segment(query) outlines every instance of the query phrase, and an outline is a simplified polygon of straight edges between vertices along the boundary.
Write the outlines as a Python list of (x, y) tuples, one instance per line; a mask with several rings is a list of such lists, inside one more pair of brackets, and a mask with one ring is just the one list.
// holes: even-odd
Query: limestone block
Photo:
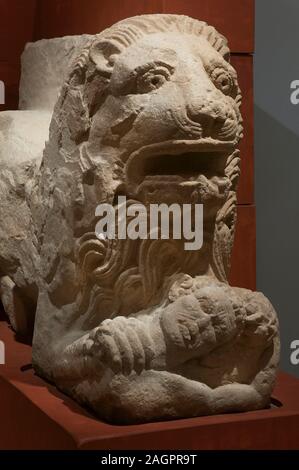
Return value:
[(0, 166), (17, 167), (23, 163), (37, 160), (41, 161), (44, 148), (49, 136), (49, 129), (52, 113), (48, 111), (5, 111), (0, 113)]
[(70, 36), (48, 40), (43, 39), (32, 43), (27, 43), (21, 58), (21, 74), (19, 98), (19, 109), (24, 110), (31, 110), (36, 109), (52, 111), (63, 83), (66, 80), (69, 68), (85, 46), (92, 39), (92, 35), (82, 35), (78, 36)]

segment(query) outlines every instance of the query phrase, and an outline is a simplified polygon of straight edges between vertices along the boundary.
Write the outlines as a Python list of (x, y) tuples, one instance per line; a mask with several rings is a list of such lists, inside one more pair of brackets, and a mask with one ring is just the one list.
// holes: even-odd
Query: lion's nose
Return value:
[(224, 115), (223, 111), (219, 109), (212, 109), (203, 105), (196, 107), (187, 106), (187, 115), (189, 119), (196, 123), (200, 124), (204, 127), (210, 127), (210, 125), (217, 121), (219, 123), (224, 123), (226, 119), (226, 115)]
[(190, 105), (186, 109), (188, 120), (201, 126), (202, 133), (202, 137), (210, 137), (222, 139), (225, 135), (225, 140), (234, 137), (236, 130), (235, 116), (232, 115), (226, 107), (215, 102), (210, 102), (206, 103), (202, 103)]

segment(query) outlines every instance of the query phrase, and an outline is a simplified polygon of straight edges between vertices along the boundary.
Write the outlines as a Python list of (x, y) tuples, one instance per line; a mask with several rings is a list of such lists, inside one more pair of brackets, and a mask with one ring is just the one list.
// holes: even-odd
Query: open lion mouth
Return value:
[(144, 180), (158, 179), (162, 181), (185, 180), (192, 180), (196, 179), (198, 175), (203, 174), (206, 176), (212, 176), (216, 175), (221, 176), (224, 174), (225, 165), (227, 154), (223, 153), (216, 154), (212, 152), (205, 152), (199, 153), (195, 152), (172, 155), (162, 155), (150, 157), (145, 160), (142, 169), (144, 173), (139, 176)]
[(212, 178), (213, 176), (224, 177), (227, 159), (235, 148), (234, 142), (220, 142), (209, 139), (203, 139), (200, 141), (185, 141), (167, 142), (144, 147), (138, 151), (133, 153), (126, 164), (126, 176), (129, 187), (136, 188), (141, 184), (149, 183), (154, 181), (160, 184), (168, 184), (172, 182), (196, 181), (199, 176), (203, 175), (208, 178)]

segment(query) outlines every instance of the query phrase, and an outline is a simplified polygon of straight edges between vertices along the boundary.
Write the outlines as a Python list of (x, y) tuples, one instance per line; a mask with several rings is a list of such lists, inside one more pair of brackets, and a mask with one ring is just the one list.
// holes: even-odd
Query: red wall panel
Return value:
[(135, 15), (149, 13), (166, 13), (185, 14), (212, 24), (228, 38), (232, 52), (252, 53), (254, 47), (253, 32), (254, 0), (143, 0), (112, 0), (108, 1), (98, 0), (39, 0), (36, 34), (36, 38), (46, 38), (70, 34), (79, 34), (88, 32), (92, 34), (99, 32), (106, 27), (121, 19)]
[(255, 290), (256, 284), (256, 235), (255, 212), (255, 205), (238, 205), (237, 221), (233, 252), (232, 255), (232, 261), (230, 277), (230, 283), (234, 286), (244, 287)]
[(36, 38), (48, 38), (87, 33), (94, 34), (98, 33), (120, 20), (135, 15), (153, 13), (162, 13), (162, 0), (112, 0), (108, 1), (98, 0), (40, 0), (38, 4), (36, 28)]
[(34, 39), (34, 33), (36, 6), (37, 0), (0, 0), (0, 79), (5, 83), (5, 104), (0, 106), (0, 111), (7, 109), (17, 109), (18, 101), (18, 93), (20, 70), (20, 57), (26, 43)]
[(241, 169), (241, 175), (238, 188), (238, 204), (254, 204), (254, 147), (253, 142), (254, 138), (253, 131), (253, 57), (250, 55), (232, 55), (231, 62), (237, 71), (239, 84), (242, 92), (242, 105), (241, 109), (243, 120), (244, 136), (240, 143)]
[(33, 35), (35, 20), (35, 14), (36, 0), (0, 0), (0, 62), (17, 62), (24, 48), (25, 43), (33, 39)]
[(184, 14), (207, 22), (211, 24), (229, 39), (231, 51), (239, 53), (246, 53), (253, 52), (254, 46), (254, 33), (253, 29), (254, 13), (254, 0), (163, 0), (163, 13), (170, 13)]

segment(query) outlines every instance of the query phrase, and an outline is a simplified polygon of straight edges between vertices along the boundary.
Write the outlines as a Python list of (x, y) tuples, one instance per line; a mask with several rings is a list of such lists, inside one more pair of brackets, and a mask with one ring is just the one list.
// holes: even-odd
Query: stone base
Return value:
[(256, 412), (240, 413), (129, 426), (114, 426), (99, 421), (72, 400), (56, 390), (53, 386), (36, 376), (30, 366), (31, 358), (31, 348), (15, 340), (14, 334), (4, 321), (0, 322), (0, 340), (5, 343), (6, 355), (6, 365), (0, 365), (0, 449), (101, 449), (105, 450), (122, 449), (188, 449), (192, 450), (215, 449), (299, 449), (299, 380), (284, 373), (279, 374), (275, 391), (273, 395), (273, 408)]

